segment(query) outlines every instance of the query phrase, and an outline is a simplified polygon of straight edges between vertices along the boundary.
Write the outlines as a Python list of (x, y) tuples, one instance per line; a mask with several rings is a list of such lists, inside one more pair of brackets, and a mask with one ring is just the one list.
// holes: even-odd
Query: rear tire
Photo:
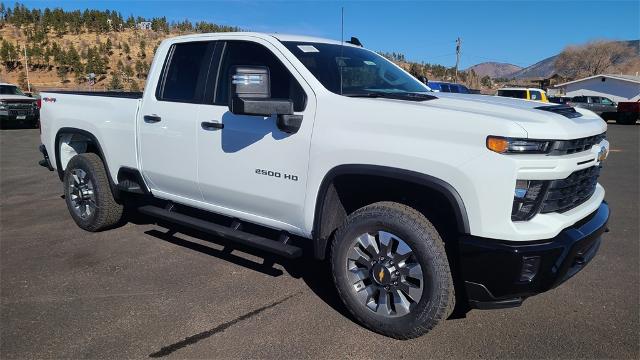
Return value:
[(65, 171), (63, 183), (66, 203), (71, 216), (79, 227), (90, 232), (97, 232), (112, 227), (120, 222), (123, 214), (123, 206), (115, 201), (103, 162), (99, 156), (93, 153), (84, 153), (74, 156), (68, 163)]
[(331, 247), (331, 268), (337, 291), (347, 308), (360, 323), (375, 332), (398, 339), (409, 339), (423, 335), (435, 327), (440, 321), (451, 314), (455, 301), (454, 286), (443, 242), (436, 229), (423, 214), (408, 206), (392, 202), (379, 202), (364, 207), (351, 214), (335, 234)]

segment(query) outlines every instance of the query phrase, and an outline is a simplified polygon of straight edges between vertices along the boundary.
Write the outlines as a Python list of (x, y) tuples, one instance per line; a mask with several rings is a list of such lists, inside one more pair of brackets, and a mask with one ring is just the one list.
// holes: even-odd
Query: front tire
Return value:
[(99, 156), (93, 153), (84, 153), (75, 156), (70, 160), (66, 167), (63, 181), (66, 203), (71, 216), (79, 227), (88, 231), (95, 232), (112, 227), (120, 221), (123, 214), (123, 206), (115, 201), (103, 162)]
[(335, 234), (331, 248), (331, 267), (337, 291), (347, 308), (359, 322), (375, 332), (398, 339), (414, 338), (425, 334), (437, 325), (439, 321), (451, 314), (455, 301), (453, 281), (442, 239), (433, 225), (419, 212), (408, 206), (391, 202), (380, 202), (363, 207), (351, 214)]

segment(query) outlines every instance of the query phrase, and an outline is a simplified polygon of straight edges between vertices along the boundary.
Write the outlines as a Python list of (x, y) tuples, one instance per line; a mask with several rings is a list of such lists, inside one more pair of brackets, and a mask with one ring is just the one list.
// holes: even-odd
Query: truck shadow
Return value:
[[(311, 291), (333, 309), (350, 320), (356, 322), (338, 296), (333, 285), (329, 262), (315, 260), (309, 255), (312, 251), (311, 247), (305, 248), (303, 241), (299, 241), (295, 244), (302, 247), (306, 256), (293, 260), (285, 259), (260, 250), (244, 247), (235, 243), (231, 244), (224, 239), (205, 233), (164, 222), (159, 222), (151, 219), (147, 221), (133, 221), (138, 223), (143, 222), (156, 224), (166, 229), (164, 232), (157, 229), (148, 230), (144, 233), (161, 240), (226, 261), (269, 276), (278, 277), (285, 273), (294, 278), (303, 280)], [(182, 238), (178, 234), (183, 234), (218, 247), (212, 247)], [(253, 260), (243, 256), (247, 254), (259, 261)], [(222, 249), (218, 249), (221, 245)]]

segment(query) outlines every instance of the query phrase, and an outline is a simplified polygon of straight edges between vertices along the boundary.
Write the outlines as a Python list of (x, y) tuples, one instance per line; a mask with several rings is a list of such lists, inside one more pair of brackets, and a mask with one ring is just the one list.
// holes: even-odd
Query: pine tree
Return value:
[(24, 71), (21, 71), (19, 75), (17, 80), (19, 87), (23, 89), (23, 90), (27, 90), (28, 88), (28, 84), (26, 74)]
[(141, 91), (139, 86), (137, 82), (136, 81), (132, 81), (130, 85), (129, 90), (132, 92), (139, 92)]
[(115, 72), (113, 72), (112, 75), (111, 80), (108, 85), (108, 89), (111, 90), (122, 90), (124, 87), (121, 80), (119, 75)]

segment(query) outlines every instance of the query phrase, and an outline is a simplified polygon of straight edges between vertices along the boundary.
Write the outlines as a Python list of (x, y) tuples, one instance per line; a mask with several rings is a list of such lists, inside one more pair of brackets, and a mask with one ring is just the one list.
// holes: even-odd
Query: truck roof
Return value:
[[(321, 43), (341, 45), (340, 41), (325, 38), (291, 34), (272, 33), (250, 32), (224, 32), (222, 33), (212, 33), (192, 34), (179, 36), (170, 38), (169, 40), (208, 38), (218, 35), (229, 35), (233, 36), (238, 35), (259, 37), (264, 39), (271, 38), (275, 38), (280, 41), (294, 41), (298, 42)], [(344, 46), (355, 46), (345, 41)]]
[(517, 87), (504, 87), (497, 90), (522, 90), (539, 91), (547, 93), (545, 91), (539, 88), (518, 87)]

